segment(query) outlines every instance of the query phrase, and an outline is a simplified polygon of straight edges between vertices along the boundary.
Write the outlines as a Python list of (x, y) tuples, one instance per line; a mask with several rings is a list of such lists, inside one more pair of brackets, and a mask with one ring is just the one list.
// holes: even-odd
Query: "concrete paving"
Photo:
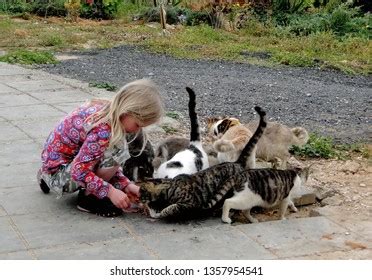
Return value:
[[(42, 145), (50, 131), (61, 117), (84, 101), (96, 96), (109, 96), (114, 94), (101, 90), (89, 88), (87, 84), (38, 71), (7, 64), (0, 62), (0, 255), (0, 259), (158, 259), (317, 259), (321, 258), (336, 259), (372, 259), (372, 243), (371, 236), (363, 236), (351, 222), (349, 227), (341, 226), (325, 216), (294, 219), (289, 215), (288, 220), (247, 224), (223, 225), (218, 217), (178, 224), (174, 224), (148, 218), (139, 214), (129, 214), (116, 218), (104, 218), (81, 212), (76, 209), (76, 194), (67, 195), (57, 200), (53, 194), (45, 195), (41, 192), (36, 181), (36, 172), (40, 166), (40, 154)], [(357, 249), (349, 244), (362, 244), (368, 248), (363, 250)]]

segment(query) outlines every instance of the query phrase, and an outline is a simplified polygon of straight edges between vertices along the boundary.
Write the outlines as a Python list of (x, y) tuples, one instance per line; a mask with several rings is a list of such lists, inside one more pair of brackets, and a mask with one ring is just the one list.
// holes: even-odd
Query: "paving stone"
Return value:
[(10, 165), (8, 164), (15, 165), (21, 163), (40, 162), (41, 146), (31, 140), (12, 140), (14, 141), (5, 142), (0, 145), (0, 165)]
[(0, 76), (5, 76), (22, 75), (31, 74), (32, 72), (32, 70), (23, 68), (18, 66), (12, 65), (7, 64), (7, 63), (0, 62)]
[(93, 98), (93, 96), (86, 93), (77, 89), (75, 89), (71, 88), (71, 89), (58, 90), (52, 91), (45, 91), (31, 92), (30, 95), (46, 103), (53, 104), (59, 103), (80, 102), (84, 102)]
[(1, 204), (0, 202), (0, 217), (4, 216), (8, 215), (7, 214), (4, 208)]
[(59, 103), (53, 104), (53, 106), (64, 112), (66, 114), (70, 113), (71, 112), (83, 104), (84, 102), (80, 101), (82, 102), (77, 102)]
[(34, 257), (29, 251), (23, 250), (21, 251), (13, 252), (9, 253), (5, 253), (1, 254), (0, 252), (0, 260), (27, 260), (34, 259)]
[(276, 256), (254, 241), (239, 231), (235, 230), (235, 228), (228, 225), (223, 225), (217, 228), (209, 228), (195, 229), (187, 231), (169, 233), (143, 236), (143, 238), (147, 245), (149, 247), (159, 255), (160, 259), (276, 259)]
[(64, 113), (54, 108), (49, 105), (43, 104), (39, 104), (35, 105), (31, 105), (15, 107), (5, 107), (0, 110), (0, 116), (13, 121), (22, 120), (32, 120), (36, 123), (40, 123), (40, 121), (36, 122), (36, 120), (46, 120), (51, 117), (60, 117), (64, 116)]
[(49, 259), (64, 260), (68, 259), (71, 260), (78, 259), (76, 260), (86, 259), (93, 260), (97, 259), (114, 260), (121, 260), (134, 259), (136, 260), (155, 259), (155, 256), (148, 252), (146, 248), (133, 238), (123, 238), (119, 239), (90, 243), (82, 243), (57, 246), (51, 248), (39, 249), (34, 250), (35, 253), (38, 259)]
[(5, 142), (16, 140), (20, 140), (24, 139), (28, 140), (30, 139), (28, 135), (24, 133), (21, 129), (6, 121), (1, 121), (0, 124), (0, 132), (1, 130), (0, 137), (0, 141), (2, 142), (6, 141)]
[(130, 236), (126, 229), (120, 223), (121, 217), (113, 218), (106, 218), (79, 211), (72, 212), (70, 211), (62, 211), (57, 214), (48, 212), (13, 216), (13, 220), (29, 244), (30, 248), (42, 248), (52, 246), (72, 243), (93, 242), (111, 240)]
[(21, 92), (8, 86), (4, 84), (1, 84), (0, 82), (0, 93), (1, 95), (6, 94), (12, 93), (13, 94), (20, 94)]
[(25, 247), (12, 226), (9, 220), (9, 217), (0, 217), (0, 237), (1, 235), (0, 242), (0, 254), (5, 253), (12, 252), (25, 249)]
[(55, 90), (68, 89), (69, 87), (57, 81), (51, 79), (45, 80), (31, 80), (25, 81), (9, 82), (5, 84), (20, 91), (27, 92), (27, 93), (44, 91), (48, 90), (55, 91)]
[(33, 139), (40, 139), (43, 146), (49, 134), (60, 121), (63, 118), (60, 116), (55, 116), (53, 117), (51, 116), (46, 119), (42, 120), (32, 120), (34, 119), (24, 120), (12, 121), (13, 124), (17, 126)]
[(36, 177), (37, 172), (41, 165), (41, 163), (24, 163), (26, 164), (21, 164), (5, 166), (1, 166), (1, 172), (2, 176), (0, 176), (0, 190), (8, 188), (17, 187), (27, 187), (31, 185), (37, 186)]
[[(343, 250), (348, 249), (346, 244), (345, 233), (347, 229), (341, 227), (324, 217), (313, 217), (309, 218), (303, 218), (268, 222), (252, 224), (244, 226), (236, 226), (250, 237), (255, 240), (280, 257), (286, 258), (287, 257), (293, 258), (297, 256), (307, 255), (335, 250)], [(349, 239), (360, 240), (360, 238), (354, 234), (346, 237)]]
[(25, 94), (7, 94), (1, 93), (1, 83), (0, 85), (0, 108), (16, 106), (29, 105), (36, 104), (40, 104), (40, 101), (36, 99)]
[[(5, 189), (0, 189), (0, 203), (9, 215), (21, 215), (37, 213), (50, 213), (55, 216), (61, 212), (71, 213), (73, 215), (77, 212), (76, 203), (77, 193), (64, 195), (62, 198), (58, 199), (54, 192), (50, 192), (49, 194), (44, 194), (36, 183), (34, 184), (29, 184), (22, 187), (9, 188)], [(27, 197), (27, 199), (23, 198)]]

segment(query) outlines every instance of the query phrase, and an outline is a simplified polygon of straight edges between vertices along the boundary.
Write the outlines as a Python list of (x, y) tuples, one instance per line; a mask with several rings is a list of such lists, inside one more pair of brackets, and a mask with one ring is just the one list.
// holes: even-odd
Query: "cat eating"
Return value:
[(245, 178), (243, 185), (234, 185), (234, 194), (232, 197), (225, 200), (223, 206), (222, 221), (226, 223), (230, 223), (232, 222), (229, 216), (230, 209), (243, 210), (243, 213), (248, 220), (252, 223), (258, 222), (258, 220), (252, 217), (250, 213), (251, 208), (258, 206), (266, 208), (270, 208), (279, 205), (279, 213), (280, 219), (284, 219), (287, 208), (290, 207), (292, 211), (297, 212), (297, 210), (291, 198), (294, 192), (300, 190), (303, 184), (308, 180), (309, 168), (299, 169), (301, 168), (296, 168), (292, 170), (262, 169), (257, 169), (247, 170), (241, 175)]
[(242, 186), (246, 181), (245, 171), (247, 167), (248, 160), (258, 141), (262, 135), (267, 124), (265, 117), (266, 113), (259, 107), (254, 107), (260, 117), (259, 124), (255, 132), (243, 149), (238, 159), (234, 162), (225, 162), (208, 168), (191, 175), (185, 174), (178, 175), (174, 178), (154, 179), (143, 182), (135, 182), (140, 188), (140, 200), (147, 208), (151, 217), (156, 218), (192, 218), (195, 214), (199, 216), (214, 209), (220, 205), (232, 190), (234, 186)]

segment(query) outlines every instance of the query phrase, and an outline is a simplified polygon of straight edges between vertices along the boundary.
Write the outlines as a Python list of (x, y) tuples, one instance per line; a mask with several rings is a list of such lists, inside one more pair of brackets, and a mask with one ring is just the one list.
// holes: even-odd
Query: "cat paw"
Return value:
[(222, 218), (222, 221), (225, 223), (231, 224), (232, 220), (228, 217), (226, 218)]
[(291, 208), (292, 212), (298, 212), (298, 209), (294, 206), (292, 207)]
[(258, 219), (251, 217), (250, 216), (249, 221), (252, 223), (258, 223), (259, 222)]
[(148, 210), (150, 217), (154, 218), (156, 219), (160, 217), (160, 213), (158, 213), (153, 209), (149, 208)]

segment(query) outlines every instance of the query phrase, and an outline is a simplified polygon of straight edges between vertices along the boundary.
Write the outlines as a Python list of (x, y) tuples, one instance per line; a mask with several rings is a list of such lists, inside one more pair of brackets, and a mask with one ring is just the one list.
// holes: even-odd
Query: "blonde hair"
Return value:
[[(120, 142), (126, 134), (121, 124), (120, 118), (123, 114), (127, 114), (133, 117), (143, 126), (152, 124), (158, 122), (164, 114), (164, 108), (160, 93), (156, 85), (150, 79), (140, 79), (129, 83), (122, 87), (111, 100), (100, 100), (104, 105), (102, 109), (89, 117), (88, 120), (90, 128), (92, 128), (102, 123), (107, 122), (111, 125), (111, 130), (110, 147), (112, 147)], [(145, 133), (143, 133), (145, 146), (147, 141), (147, 137)], [(99, 102), (99, 100), (94, 100), (91, 102)]]

